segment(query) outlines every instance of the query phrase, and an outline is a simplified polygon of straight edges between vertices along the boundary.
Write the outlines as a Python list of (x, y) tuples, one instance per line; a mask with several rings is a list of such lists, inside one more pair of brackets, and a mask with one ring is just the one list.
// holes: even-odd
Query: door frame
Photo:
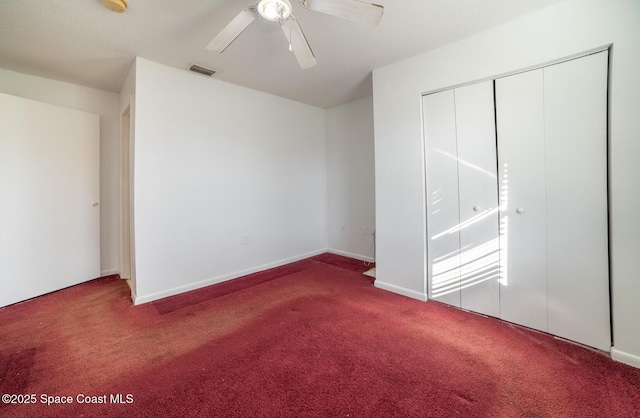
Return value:
[(135, 277), (133, 220), (133, 154), (131, 113), (132, 105), (131, 107), (132, 100), (130, 100), (121, 113), (120, 158), (120, 267), (120, 277), (127, 280), (132, 292), (132, 298), (135, 299)]

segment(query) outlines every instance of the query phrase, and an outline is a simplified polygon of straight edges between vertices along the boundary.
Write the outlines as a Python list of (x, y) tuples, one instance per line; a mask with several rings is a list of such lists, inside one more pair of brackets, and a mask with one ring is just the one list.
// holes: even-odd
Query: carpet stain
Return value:
[(245, 276), (239, 281), (229, 281), (210, 286), (204, 288), (155, 301), (151, 303), (156, 309), (162, 315), (209, 301), (252, 287), (257, 286), (263, 283), (303, 271), (301, 263), (274, 268)]
[(470, 404), (474, 403), (474, 401), (471, 397), (464, 393), (453, 391), (453, 394), (459, 398), (462, 402), (466, 404)]
[[(34, 341), (41, 341), (47, 345), (40, 354), (41, 360), (47, 367), (34, 375), (37, 380), (31, 387), (33, 391), (45, 392), (49, 388), (58, 386), (57, 381), (73, 382), (76, 387), (98, 391), (109, 382), (142, 370), (164, 364), (183, 354), (194, 350), (211, 340), (236, 331), (269, 310), (292, 299), (319, 292), (316, 284), (301, 285), (296, 283), (262, 289), (257, 285), (212, 301), (201, 303), (169, 314), (159, 315), (150, 304), (133, 307), (126, 293), (128, 286), (121, 280), (113, 279), (109, 281), (97, 280), (104, 286), (95, 286), (95, 282), (83, 286), (92, 292), (78, 292), (72, 288), (53, 294), (57, 300), (40, 304), (35, 301), (31, 315), (17, 315), (3, 331), (14, 330), (12, 341), (2, 346), (16, 353), (25, 352)], [(24, 361), (20, 363), (9, 363), (26, 373), (29, 369)], [(254, 303), (257, 294), (264, 296), (264, 301), (259, 304)], [(65, 293), (70, 303), (64, 303), (60, 295)], [(33, 322), (41, 325), (34, 330)]]
[(31, 384), (32, 370), (35, 364), (37, 351), (34, 347), (7, 353), (3, 350), (0, 351), (0, 394), (24, 394)]

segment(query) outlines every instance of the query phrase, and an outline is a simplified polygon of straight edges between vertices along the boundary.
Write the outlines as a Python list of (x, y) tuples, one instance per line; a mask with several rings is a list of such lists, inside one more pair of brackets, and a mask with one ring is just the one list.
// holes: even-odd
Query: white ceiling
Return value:
[(241, 10), (254, 0), (128, 0), (129, 7), (125, 14), (112, 13), (102, 6), (100, 0), (0, 0), (0, 67), (20, 72), (118, 92), (135, 55), (185, 70), (192, 62), (218, 70), (214, 78), (317, 106), (327, 108), (371, 95), (371, 70), (476, 33), (560, 1), (552, 0), (376, 0), (385, 7), (385, 15), (378, 27), (370, 27), (305, 9), (293, 0), (294, 11), (319, 62), (314, 68), (301, 71), (294, 56), (288, 51), (286, 37), (276, 23), (258, 19), (222, 54), (205, 50), (205, 45)]

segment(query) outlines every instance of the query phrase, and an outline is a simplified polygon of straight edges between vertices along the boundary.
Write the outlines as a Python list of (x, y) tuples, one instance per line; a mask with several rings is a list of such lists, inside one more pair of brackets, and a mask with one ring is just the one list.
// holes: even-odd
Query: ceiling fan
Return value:
[[(256, 5), (249, 6), (243, 10), (208, 44), (206, 48), (221, 53), (259, 16), (271, 21), (278, 22), (282, 29), (289, 43), (289, 50), (293, 52), (301, 68), (305, 69), (316, 65), (315, 57), (301, 28), (297, 19), (293, 16), (291, 3), (287, 0), (259, 0)], [(344, 18), (358, 22), (377, 26), (383, 15), (383, 6), (358, 0), (299, 0), (300, 4), (308, 9)]]

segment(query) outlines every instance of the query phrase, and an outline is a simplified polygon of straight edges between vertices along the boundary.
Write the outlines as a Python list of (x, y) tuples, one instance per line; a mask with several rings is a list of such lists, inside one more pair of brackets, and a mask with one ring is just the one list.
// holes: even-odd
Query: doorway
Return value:
[(132, 161), (131, 156), (131, 139), (130, 130), (131, 126), (130, 115), (130, 104), (124, 111), (121, 116), (121, 140), (120, 167), (121, 171), (120, 198), (120, 206), (121, 232), (120, 236), (121, 244), (121, 258), (120, 277), (127, 280), (133, 292), (135, 293), (135, 289), (133, 281), (132, 256), (132, 186), (131, 165)]

